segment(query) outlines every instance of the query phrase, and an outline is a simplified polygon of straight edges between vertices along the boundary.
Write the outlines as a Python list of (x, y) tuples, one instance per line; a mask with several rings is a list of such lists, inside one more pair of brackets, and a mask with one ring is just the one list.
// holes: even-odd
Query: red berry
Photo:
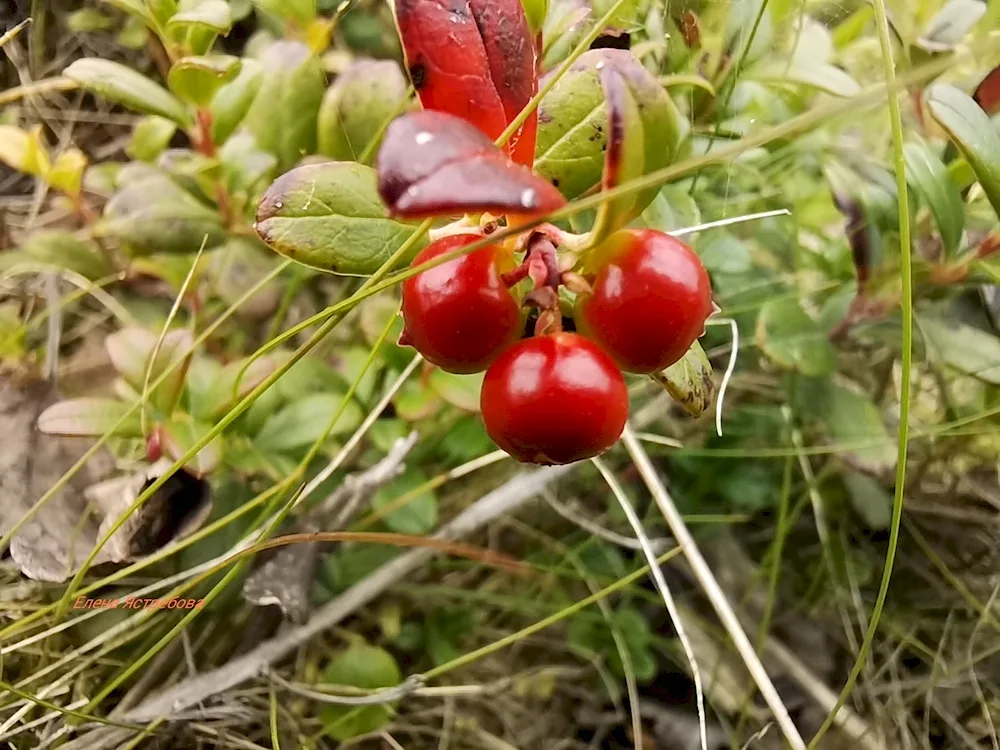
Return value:
[(612, 446), (620, 437), (628, 416), (628, 393), (623, 376), (608, 356), (593, 343), (575, 333), (556, 333), (523, 340), (506, 350), (487, 371), (481, 393), (481, 410), (487, 433), (503, 449), (520, 462), (544, 464), (565, 464), (596, 456)]
[[(413, 346), (430, 362), (449, 372), (466, 374), (485, 370), (503, 350), (518, 339), (523, 329), (520, 306), (501, 278), (498, 263), (503, 260), (504, 249), (491, 245), (435, 267), (405, 281), (402, 286), (402, 310), (405, 326), (399, 343)], [(418, 265), (482, 239), (479, 235), (464, 234), (445, 237), (431, 244), (415, 257), (413, 264)]]
[(602, 347), (623, 370), (643, 374), (659, 372), (681, 359), (694, 342), (703, 334), (706, 321), (713, 311), (709, 276), (700, 260), (691, 248), (673, 237), (655, 230), (622, 230), (595, 251), (599, 270), (593, 284), (593, 295), (580, 296), (575, 316), (579, 329)]

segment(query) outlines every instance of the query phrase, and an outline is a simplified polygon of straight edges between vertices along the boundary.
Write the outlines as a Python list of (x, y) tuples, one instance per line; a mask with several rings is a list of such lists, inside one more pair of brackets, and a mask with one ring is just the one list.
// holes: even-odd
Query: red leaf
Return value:
[[(425, 109), (449, 113), (470, 122), (495, 141), (537, 92), (536, 48), (520, 0), (396, 0), (396, 13), (400, 34), (411, 78)], [(529, 166), (533, 163), (537, 126), (537, 111), (533, 113), (504, 147), (516, 162)]]
[(396, 119), (388, 128), (378, 159), (379, 193), (393, 215), (405, 218), (419, 218), (477, 212), (519, 215), (545, 215), (565, 205), (565, 199), (551, 184), (533, 174), (527, 167), (514, 163), (480, 131), (461, 119), (441, 112), (423, 111), (408, 114)]
[(992, 116), (1000, 111), (1000, 66), (992, 70), (981, 82), (974, 92), (973, 98), (986, 113)]

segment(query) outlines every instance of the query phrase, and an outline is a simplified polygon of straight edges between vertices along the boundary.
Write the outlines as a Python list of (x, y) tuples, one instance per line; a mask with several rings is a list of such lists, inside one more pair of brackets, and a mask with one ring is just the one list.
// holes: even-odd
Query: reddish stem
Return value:
[(196, 148), (200, 154), (213, 158), (216, 154), (216, 150), (211, 133), (212, 119), (211, 112), (206, 109), (199, 109), (196, 114), (197, 131), (194, 138)]

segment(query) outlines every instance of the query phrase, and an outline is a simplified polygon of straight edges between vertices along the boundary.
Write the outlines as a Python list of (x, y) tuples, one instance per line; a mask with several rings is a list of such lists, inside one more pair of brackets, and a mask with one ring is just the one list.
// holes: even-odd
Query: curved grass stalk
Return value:
[(676, 507), (659, 478), (647, 454), (627, 424), (622, 438), (625, 446), (690, 564), (696, 578), (720, 619), (772, 713), (788, 744), (795, 750), (805, 750), (806, 746), (760, 660), (749, 641), (736, 614), (700, 552)]
[(592, 462), (604, 478), (627, 518), (639, 542), (650, 569), (655, 584), (667, 609), (691, 669), (695, 688), (701, 746), (703, 750), (708, 750), (707, 727), (704, 700), (704, 690), (700, 669), (683, 621), (660, 567), (656, 563), (656, 556), (649, 539), (643, 527), (642, 522), (615, 476), (600, 458), (593, 458)]
[(740, 346), (740, 338), (738, 325), (735, 319), (729, 318), (722, 319), (711, 320), (709, 324), (729, 325), (732, 333), (732, 346), (727, 367), (721, 382), (716, 400), (716, 411), (715, 420), (716, 432), (719, 437), (723, 436), (722, 420), (725, 397), (737, 364)]
[(75, 286), (98, 301), (122, 323), (126, 325), (134, 325), (136, 321), (129, 311), (111, 295), (103, 290), (102, 285), (124, 278), (122, 274), (116, 274), (94, 282), (82, 275), (68, 269), (40, 262), (30, 263), (17, 263), (6, 270), (0, 278), (10, 278), (18, 275), (55, 273), (59, 277)]
[(887, 552), (880, 586), (865, 635), (850, 673), (836, 703), (809, 744), (809, 750), (816, 748), (852, 692), (871, 648), (887, 596), (899, 538), (904, 500), (908, 441), (912, 362), (913, 313), (910, 216), (903, 145), (903, 131), (895, 69), (885, 0), (874, 0), (876, 21), (888, 94), (888, 100), (898, 201), (902, 322), (900, 407), (899, 412), (897, 470)]
[[(152, 351), (149, 356), (146, 366), (143, 381), (143, 387), (141, 395), (140, 424), (142, 434), (148, 436), (147, 411), (147, 404), (151, 394), (150, 381), (154, 367), (169, 329), (178, 312), (190, 285), (195, 276), (209, 236), (205, 235), (189, 270), (173, 303)], [(172, 413), (176, 403), (169, 405), (168, 418)], [(182, 387), (174, 397), (175, 401), (181, 397)], [(188, 361), (192, 355), (185, 355), (179, 361)]]

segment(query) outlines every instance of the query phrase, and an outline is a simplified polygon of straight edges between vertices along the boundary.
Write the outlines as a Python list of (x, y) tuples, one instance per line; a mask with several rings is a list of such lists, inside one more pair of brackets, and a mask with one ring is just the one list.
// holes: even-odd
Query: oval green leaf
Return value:
[[(403, 679), (398, 666), (392, 655), (380, 648), (367, 645), (354, 645), (335, 659), (325, 671), (324, 679), (327, 684), (372, 690), (397, 686)], [(343, 742), (354, 737), (373, 732), (388, 723), (394, 713), (394, 707), (388, 704), (362, 707), (326, 705), (320, 711), (326, 733), (339, 742)]]
[[(261, 238), (278, 253), (311, 267), (328, 272), (351, 275), (368, 275), (378, 269), (414, 232), (414, 225), (390, 219), (377, 191), (375, 170), (359, 164), (343, 161), (299, 167), (283, 175), (269, 188), (258, 207), (256, 229)], [(415, 254), (422, 246), (422, 241), (413, 248)]]
[(199, 107), (207, 105), (222, 85), (233, 80), (239, 73), (241, 66), (239, 58), (227, 55), (184, 56), (172, 65), (168, 75), (168, 84), (172, 92), (181, 98)]
[[(392, 532), (413, 535), (423, 535), (432, 531), (438, 523), (438, 502), (433, 490), (425, 489), (418, 491), (428, 479), (418, 470), (408, 470), (392, 482), (377, 491), (372, 500), (372, 505), (377, 511), (390, 507), (394, 508), (381, 519)], [(396, 505), (403, 498), (403, 504)]]
[(822, 376), (831, 374), (836, 368), (837, 362), (836, 351), (817, 322), (810, 318), (795, 299), (778, 299), (765, 303), (758, 318), (756, 336), (758, 344), (769, 358), (783, 368), (795, 370), (809, 376)]
[[(305, 397), (276, 413), (267, 420), (254, 440), (255, 447), (263, 451), (292, 451), (307, 447), (323, 436), (343, 403), (343, 396), (335, 393), (322, 393)], [(359, 406), (354, 401), (348, 401), (328, 436), (333, 437), (352, 432), (362, 421), (363, 415)]]
[[(94, 397), (74, 399), (57, 402), (43, 411), (37, 419), (37, 429), (44, 434), (72, 437), (99, 437), (108, 432), (129, 411), (129, 405), (114, 399)], [(113, 434), (120, 437), (142, 437), (139, 412), (135, 410), (117, 430)]]
[(704, 413), (712, 404), (716, 390), (712, 366), (699, 342), (695, 342), (685, 355), (679, 361), (662, 372), (652, 376), (653, 380), (659, 384), (693, 417), (697, 417)]
[(224, 143), (236, 130), (247, 114), (258, 92), (263, 76), (261, 62), (249, 57), (242, 60), (241, 70), (233, 80), (220, 88), (214, 97), (210, 106), (212, 118), (212, 141), (217, 144)]
[(907, 143), (904, 148), (905, 167), (908, 180), (928, 206), (938, 226), (947, 256), (952, 254), (958, 247), (965, 224), (964, 205), (958, 188), (954, 183), (942, 161), (924, 143)]
[(143, 113), (159, 115), (185, 126), (191, 123), (191, 115), (181, 102), (158, 84), (126, 66), (112, 61), (96, 58), (82, 58), (74, 62), (64, 70), (64, 75), (77, 83), (83, 88), (101, 97)]
[(948, 84), (940, 83), (935, 85), (928, 91), (927, 106), (931, 115), (957, 145), (974, 171), (988, 199), (1000, 217), (1000, 131), (975, 101), (958, 89)]

